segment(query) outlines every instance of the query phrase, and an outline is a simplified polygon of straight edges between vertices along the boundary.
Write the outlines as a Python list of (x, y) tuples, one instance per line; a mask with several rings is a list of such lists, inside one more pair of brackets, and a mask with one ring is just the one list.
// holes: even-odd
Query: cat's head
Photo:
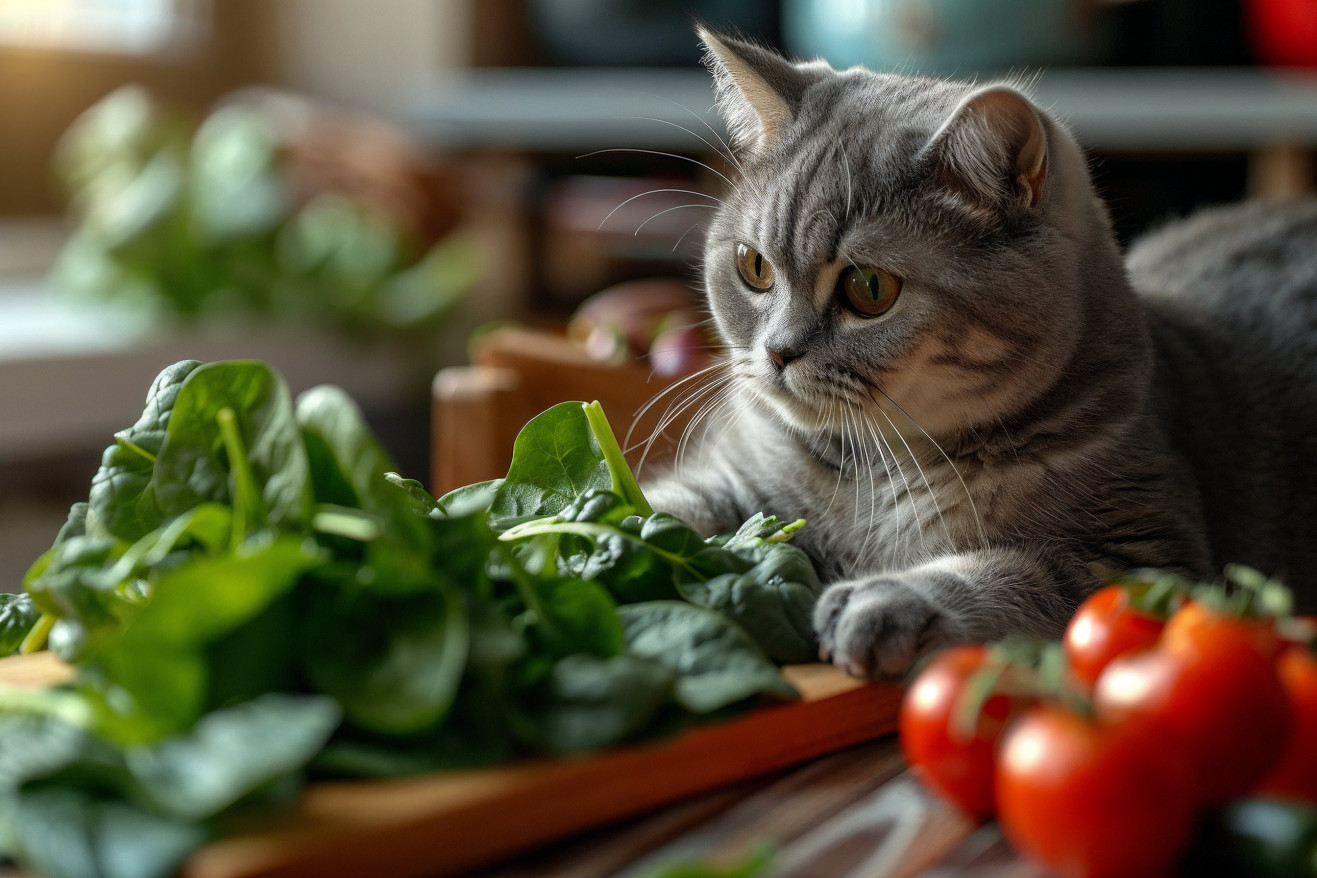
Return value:
[(710, 306), (739, 385), (796, 429), (813, 432), (866, 424), (885, 433), (946, 435), (992, 423), (1019, 410), (1054, 383), (1072, 357), (1092, 288), (1101, 280), (1086, 275), (1120, 268), (1104, 211), (1093, 194), (1083, 156), (1068, 135), (1014, 88), (870, 72), (859, 67), (837, 72), (822, 62), (792, 63), (766, 49), (703, 30), (719, 108), (728, 123), (741, 173), (708, 227), (703, 270)]

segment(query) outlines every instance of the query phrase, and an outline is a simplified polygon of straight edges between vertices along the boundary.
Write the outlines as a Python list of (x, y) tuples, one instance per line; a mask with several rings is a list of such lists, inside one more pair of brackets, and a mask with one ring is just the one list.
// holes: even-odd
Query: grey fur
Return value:
[[(824, 655), (856, 675), (898, 677), (922, 654), (940, 643), (998, 638), (1013, 631), (1055, 637), (1080, 599), (1100, 583), (1094, 567), (1164, 567), (1206, 577), (1231, 560), (1286, 574), (1309, 610), (1317, 589), (1317, 357), (1317, 205), (1255, 206), (1205, 215), (1153, 237), (1131, 253), (1132, 285), (1079, 148), (1063, 128), (1013, 93), (984, 102), (984, 88), (962, 83), (797, 64), (718, 35), (704, 33), (723, 108), (741, 132), (743, 174), (711, 221), (703, 261), (709, 307), (726, 348), (726, 363), (714, 372), (686, 454), (674, 470), (647, 487), (655, 506), (683, 515), (708, 532), (728, 529), (759, 510), (810, 522), (797, 538), (830, 583), (814, 616)], [(850, 264), (878, 266), (905, 279), (897, 304), (880, 318), (864, 319), (840, 306), (832, 290), (840, 271)], [(741, 282), (734, 262), (738, 242), (759, 250), (776, 268), (776, 285), (761, 293)], [(1032, 203), (1020, 159), (1029, 130), (1045, 138), (1046, 170), (1037, 204)], [(750, 117), (769, 104), (773, 124), (757, 130)], [(773, 365), (769, 351), (786, 352), (784, 368)]]

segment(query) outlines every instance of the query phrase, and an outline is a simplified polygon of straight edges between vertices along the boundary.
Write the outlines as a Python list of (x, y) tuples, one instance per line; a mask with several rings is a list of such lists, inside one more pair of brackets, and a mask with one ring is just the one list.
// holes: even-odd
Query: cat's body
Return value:
[[(1155, 237), (1132, 255), (1133, 287), (1079, 150), (1065, 132), (1009, 89), (789, 64), (764, 50), (707, 34), (722, 108), (741, 147), (743, 174), (710, 224), (704, 273), (711, 311), (728, 351), (713, 416), (700, 420), (692, 452), (673, 473), (648, 487), (655, 503), (713, 532), (761, 510), (810, 522), (797, 538), (830, 583), (815, 616), (824, 653), (855, 674), (892, 677), (939, 642), (992, 639), (1014, 631), (1055, 636), (1080, 599), (1100, 582), (1095, 568), (1166, 567), (1205, 577), (1232, 559), (1284, 574), (1303, 592), (1317, 592), (1317, 357), (1317, 206), (1213, 215)], [(1292, 247), (1300, 268), (1266, 268), (1276, 239), (1307, 241)], [(1248, 283), (1236, 287), (1232, 272), (1248, 263)]]

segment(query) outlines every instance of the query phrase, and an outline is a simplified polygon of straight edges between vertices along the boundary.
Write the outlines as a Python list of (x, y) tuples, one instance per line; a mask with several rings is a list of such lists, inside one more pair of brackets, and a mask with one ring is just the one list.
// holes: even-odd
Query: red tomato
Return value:
[(998, 820), (1005, 835), (1017, 850), (1063, 878), (1135, 878), (1165, 874), (1191, 838), (1196, 815), (1191, 766), (1181, 751), (1139, 724), (1108, 726), (1090, 721), (1065, 708), (1043, 705), (1022, 716), (1005, 735), (998, 759), (997, 780)]
[(1068, 625), (1063, 638), (1063, 647), (1072, 673), (1076, 679), (1091, 689), (1102, 670), (1115, 656), (1156, 644), (1165, 626), (1165, 619), (1148, 614), (1131, 606), (1130, 586), (1118, 583), (1099, 590), (1082, 603)]
[(1296, 646), (1285, 651), (1278, 661), (1277, 670), (1288, 694), (1292, 713), (1292, 723), (1288, 745), (1279, 762), (1258, 787), (1258, 792), (1284, 797), (1299, 798), (1317, 805), (1317, 698), (1317, 659), (1307, 648)]
[(1192, 759), (1203, 804), (1221, 804), (1250, 790), (1277, 762), (1289, 734), (1290, 710), (1286, 693), (1272, 662), (1256, 651), (1250, 635), (1231, 629), (1227, 619), (1196, 627), (1192, 635), (1171, 643), (1166, 636), (1158, 647), (1115, 658), (1099, 678), (1094, 694), (1095, 711), (1102, 722), (1149, 726), (1174, 746), (1183, 748)]
[(1166, 624), (1163, 637), (1168, 646), (1175, 647), (1191, 642), (1201, 642), (1212, 648), (1218, 648), (1226, 641), (1246, 643), (1266, 658), (1274, 660), (1285, 644), (1275, 631), (1275, 620), (1270, 618), (1243, 618), (1222, 614), (1201, 601), (1190, 601), (1174, 613)]
[(952, 717), (970, 678), (983, 667), (987, 650), (982, 645), (951, 647), (938, 654), (917, 677), (904, 696), (899, 715), (900, 740), (905, 757), (924, 783), (978, 821), (993, 814), (993, 781), (996, 744), (1007, 722), (1026, 705), (1026, 699), (997, 693), (988, 697), (970, 735), (957, 734)]

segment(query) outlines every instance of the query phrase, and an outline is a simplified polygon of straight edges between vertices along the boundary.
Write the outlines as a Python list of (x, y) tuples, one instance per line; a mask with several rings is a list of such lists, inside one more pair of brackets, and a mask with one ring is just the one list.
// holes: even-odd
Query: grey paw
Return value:
[(827, 588), (816, 606), (814, 620), (820, 643), (820, 655), (853, 676), (872, 679), (901, 679), (919, 658), (936, 647), (962, 639), (958, 627), (939, 609), (909, 585), (894, 576), (871, 580), (839, 583)]

